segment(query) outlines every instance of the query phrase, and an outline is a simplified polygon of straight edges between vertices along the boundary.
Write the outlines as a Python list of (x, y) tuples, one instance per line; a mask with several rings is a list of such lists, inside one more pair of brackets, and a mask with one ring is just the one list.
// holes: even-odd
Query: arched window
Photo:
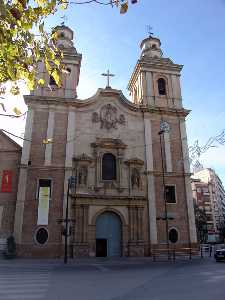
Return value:
[(116, 159), (114, 155), (110, 153), (107, 153), (103, 155), (102, 162), (102, 179), (105, 180), (115, 180), (116, 178)]
[(159, 95), (166, 95), (166, 83), (165, 79), (161, 78), (159, 78), (157, 82), (158, 82), (158, 91)]
[(172, 228), (169, 232), (169, 239), (171, 243), (176, 243), (178, 240), (178, 231), (176, 229)]

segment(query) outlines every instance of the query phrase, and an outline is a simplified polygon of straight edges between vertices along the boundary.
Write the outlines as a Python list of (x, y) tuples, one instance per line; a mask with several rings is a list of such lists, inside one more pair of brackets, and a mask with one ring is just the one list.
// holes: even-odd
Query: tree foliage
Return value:
[(206, 243), (208, 238), (207, 239), (208, 234), (207, 225), (207, 216), (205, 210), (200, 208), (199, 207), (197, 204), (194, 204), (195, 217), (196, 227), (197, 234), (198, 240), (201, 243)]
[[(29, 90), (33, 90), (38, 85), (42, 85), (45, 83), (43, 79), (38, 78), (37, 73), (37, 66), (39, 61), (44, 61), (47, 71), (54, 79), (57, 84), (60, 85), (60, 73), (63, 69), (62, 59), (63, 55), (61, 51), (55, 46), (57, 39), (57, 33), (48, 34), (44, 28), (44, 22), (49, 15), (53, 15), (60, 9), (67, 9), (69, 5), (76, 4), (88, 4), (93, 3), (97, 4), (117, 6), (122, 14), (128, 10), (129, 0), (113, 0), (105, 2), (95, 0), (68, 2), (68, 0), (0, 0), (0, 95), (5, 93), (5, 83), (9, 81), (13, 83), (12, 84), (10, 92), (15, 95), (19, 94), (18, 80), (23, 80)], [(131, 3), (135, 3), (138, 1), (131, 0)]]

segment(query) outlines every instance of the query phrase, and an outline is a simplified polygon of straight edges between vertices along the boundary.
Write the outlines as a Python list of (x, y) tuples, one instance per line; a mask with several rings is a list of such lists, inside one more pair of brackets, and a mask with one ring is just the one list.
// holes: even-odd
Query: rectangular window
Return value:
[(50, 179), (39, 179), (38, 184), (38, 190), (37, 194), (38, 202), (38, 214), (37, 225), (48, 225), (49, 209), (49, 202), (51, 198), (51, 190), (52, 190), (51, 186), (52, 180)]
[(165, 191), (166, 201), (168, 203), (176, 203), (176, 195), (175, 186), (173, 185), (168, 185), (165, 187)]
[(52, 180), (50, 179), (39, 179), (38, 184), (37, 195), (37, 199), (39, 199), (40, 189), (43, 188), (49, 188), (49, 195), (51, 200), (52, 192)]

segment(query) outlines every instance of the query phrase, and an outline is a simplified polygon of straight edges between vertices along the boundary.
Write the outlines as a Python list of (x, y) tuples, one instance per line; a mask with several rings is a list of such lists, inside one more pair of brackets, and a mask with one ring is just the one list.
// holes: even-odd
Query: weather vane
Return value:
[(65, 25), (65, 22), (69, 21), (68, 20), (68, 18), (65, 14), (61, 17), (59, 17), (63, 20), (61, 24), (61, 25)]
[(149, 25), (147, 25), (147, 30), (150, 38), (151, 37), (152, 37), (153, 34), (152, 29), (154, 28)]

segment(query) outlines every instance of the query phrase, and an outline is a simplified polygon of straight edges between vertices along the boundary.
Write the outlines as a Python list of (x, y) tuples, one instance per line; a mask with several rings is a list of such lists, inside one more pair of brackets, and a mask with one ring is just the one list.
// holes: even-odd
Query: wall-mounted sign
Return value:
[(12, 171), (10, 170), (3, 170), (2, 180), (1, 185), (1, 192), (5, 193), (9, 193), (12, 192)]

